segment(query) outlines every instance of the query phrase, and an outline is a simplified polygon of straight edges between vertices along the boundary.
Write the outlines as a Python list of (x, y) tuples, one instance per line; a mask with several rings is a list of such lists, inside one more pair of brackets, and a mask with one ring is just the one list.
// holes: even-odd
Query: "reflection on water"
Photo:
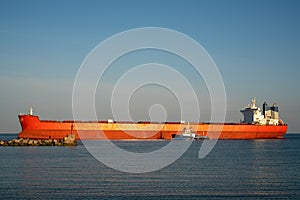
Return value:
[[(164, 169), (154, 172), (143, 174), (131, 174), (119, 172), (109, 168), (95, 160), (86, 150), (83, 145), (72, 147), (0, 147), (0, 198), (47, 198), (52, 199), (56, 198), (71, 199), (89, 198), (118, 199), (196, 199), (200, 198), (209, 199), (215, 198), (219, 199), (238, 198), (300, 198), (300, 148), (300, 135), (294, 135), (282, 140), (228, 140), (219, 141), (211, 153), (202, 160), (197, 157), (202, 141), (195, 141), (186, 153), (177, 161)], [(155, 150), (169, 142), (167, 141), (131, 141), (117, 142), (119, 146), (129, 151), (140, 152), (147, 152), (151, 150)]]

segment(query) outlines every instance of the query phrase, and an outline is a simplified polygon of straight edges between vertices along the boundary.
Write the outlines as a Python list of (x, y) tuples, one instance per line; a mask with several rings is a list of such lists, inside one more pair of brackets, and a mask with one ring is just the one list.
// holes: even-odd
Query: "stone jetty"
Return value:
[(76, 146), (77, 144), (77, 140), (75, 139), (75, 135), (71, 134), (69, 135), (68, 135), (62, 139), (25, 139), (23, 138), (13, 139), (9, 141), (1, 140), (0, 142), (0, 146)]

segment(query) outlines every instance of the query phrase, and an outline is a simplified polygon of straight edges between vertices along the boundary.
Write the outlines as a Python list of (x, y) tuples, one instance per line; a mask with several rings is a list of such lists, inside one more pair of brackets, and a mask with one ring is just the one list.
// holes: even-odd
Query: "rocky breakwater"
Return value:
[(62, 139), (26, 139), (22, 138), (14, 139), (8, 141), (2, 140), (0, 142), (0, 146), (76, 146), (77, 144), (77, 140), (75, 139), (75, 135), (71, 134), (69, 135), (68, 135)]

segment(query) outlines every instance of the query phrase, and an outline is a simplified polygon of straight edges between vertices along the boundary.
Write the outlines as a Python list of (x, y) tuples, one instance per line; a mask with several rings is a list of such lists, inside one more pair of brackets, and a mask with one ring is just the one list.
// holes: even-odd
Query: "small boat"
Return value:
[(173, 139), (183, 139), (190, 140), (194, 140), (196, 136), (195, 132), (189, 127), (189, 123), (188, 122), (188, 127), (183, 129), (183, 132), (179, 134), (175, 134), (173, 135)]
[(179, 134), (175, 134), (171, 137), (174, 137), (172, 138), (178, 140), (182, 139), (187, 140), (198, 140), (209, 139), (209, 137), (204, 135), (204, 133), (201, 135), (196, 135), (196, 133), (192, 130), (193, 129), (189, 127), (189, 123), (188, 122), (188, 127), (183, 129), (183, 132)]

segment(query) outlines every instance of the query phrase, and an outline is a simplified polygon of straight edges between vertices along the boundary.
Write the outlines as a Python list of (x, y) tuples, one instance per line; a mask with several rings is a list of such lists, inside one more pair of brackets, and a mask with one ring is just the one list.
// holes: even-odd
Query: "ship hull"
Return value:
[[(42, 139), (46, 139), (50, 138), (55, 139), (61, 139), (70, 134), (75, 134), (76, 139), (87, 140), (117, 140), (164, 139), (170, 140), (174, 135), (183, 131), (188, 125), (177, 122), (156, 123), (142, 122), (137, 123), (131, 122), (114, 122), (110, 123), (106, 121), (89, 122), (81, 121), (54, 121), (40, 120), (38, 116), (28, 115), (19, 115), (19, 118), (22, 130), (18, 135), (19, 138)], [(288, 127), (286, 124), (282, 125), (257, 125), (238, 123), (226, 123), (222, 124), (214, 123), (190, 123), (189, 126), (196, 134), (196, 136), (207, 137), (210, 139), (271, 139), (282, 138), (286, 132)]]

